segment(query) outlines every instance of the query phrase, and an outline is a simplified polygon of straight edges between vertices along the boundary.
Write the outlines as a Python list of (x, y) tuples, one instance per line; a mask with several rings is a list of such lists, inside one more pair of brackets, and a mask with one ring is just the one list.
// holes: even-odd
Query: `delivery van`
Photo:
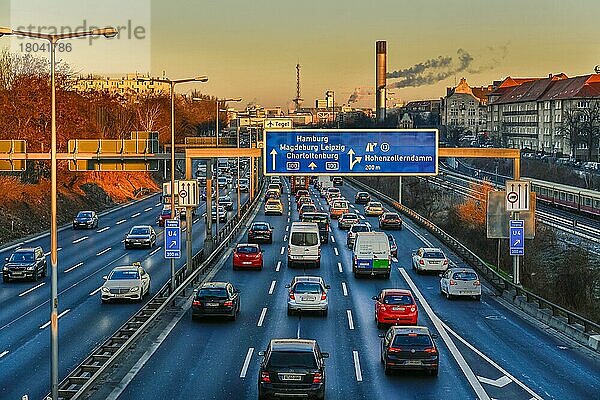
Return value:
[(387, 280), (390, 276), (392, 261), (388, 237), (384, 232), (358, 232), (356, 236), (353, 252), (353, 258), (352, 265), (354, 276), (365, 275), (373, 276), (378, 275), (383, 275)]
[(301, 264), (313, 264), (316, 268), (320, 268), (320, 237), (318, 224), (314, 222), (293, 222), (290, 231), (288, 246), (288, 267), (292, 267)]

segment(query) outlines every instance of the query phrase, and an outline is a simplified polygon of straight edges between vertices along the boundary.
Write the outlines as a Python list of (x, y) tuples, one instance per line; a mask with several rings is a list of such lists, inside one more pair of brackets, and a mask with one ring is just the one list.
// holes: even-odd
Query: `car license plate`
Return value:
[(23, 276), (23, 272), (13, 272), (12, 274), (15, 276)]
[(280, 379), (283, 381), (301, 381), (302, 377), (302, 375), (296, 374), (280, 374)]
[(392, 310), (395, 311), (403, 311), (406, 309), (403, 307), (393, 307)]
[(302, 301), (314, 301), (316, 300), (316, 296), (306, 295), (301, 297)]
[(207, 303), (205, 304), (209, 307), (214, 307), (219, 306), (219, 303)]
[(422, 362), (419, 360), (408, 360), (405, 365), (418, 366), (422, 365)]
[(245, 261), (241, 263), (245, 265), (249, 265), (252, 263), (249, 261)]

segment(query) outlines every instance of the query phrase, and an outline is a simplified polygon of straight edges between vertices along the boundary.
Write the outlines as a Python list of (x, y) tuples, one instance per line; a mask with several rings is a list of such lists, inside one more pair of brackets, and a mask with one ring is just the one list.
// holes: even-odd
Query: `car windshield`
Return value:
[(33, 252), (16, 252), (18, 253), (13, 253), (10, 258), (11, 263), (12, 262), (33, 262), (34, 260), (34, 256)]
[(201, 299), (224, 299), (228, 298), (227, 291), (225, 288), (203, 288), (198, 291), (196, 298)]
[(305, 215), (304, 217), (303, 215), (302, 221), (307, 222), (314, 222), (320, 224), (324, 224), (328, 222), (328, 221), (327, 217), (324, 217), (312, 215)]
[(232, 200), (227, 196), (220, 196), (219, 198), (219, 202), (228, 202)]
[(269, 230), (269, 229), (268, 225), (264, 224), (254, 224), (251, 229), (253, 230), (260, 231), (265, 231)]
[(477, 280), (477, 276), (476, 273), (467, 271), (462, 271), (458, 272), (453, 273), (453, 279), (465, 281), (472, 281)]
[(305, 293), (316, 294), (321, 293), (321, 288), (320, 284), (316, 283), (308, 282), (298, 282), (295, 286), (293, 290), (296, 293)]
[(397, 219), (399, 218), (398, 214), (388, 213), (390, 214), (385, 214), (384, 217), (386, 219)]
[(124, 280), (139, 279), (140, 277), (138, 271), (134, 270), (113, 270), (109, 276), (109, 280)]
[(341, 217), (345, 220), (358, 220), (358, 216), (355, 214), (345, 214)]
[(436, 259), (441, 259), (445, 258), (444, 254), (442, 252), (438, 251), (432, 251), (428, 252), (425, 252), (423, 256), (423, 258)]
[(353, 225), (353, 226), (351, 229), (352, 232), (366, 232), (370, 231), (368, 227), (365, 225)]
[(245, 179), (240, 179), (239, 182), (241, 184), (248, 184), (248, 179), (243, 178)]
[(280, 204), (280, 202), (275, 200), (276, 201), (272, 201), (270, 200), (266, 202), (266, 205), (275, 205), (275, 206)]
[(79, 212), (77, 216), (79, 218), (90, 218), (92, 217), (92, 213), (90, 212)]
[(384, 297), (383, 302), (384, 304), (395, 305), (411, 305), (414, 303), (412, 297), (409, 295), (388, 295)]
[(337, 201), (333, 203), (333, 208), (338, 208), (347, 209), (348, 207), (348, 203), (344, 201)]
[(254, 246), (238, 246), (236, 250), (239, 253), (251, 254), (255, 254), (259, 252), (259, 251), (258, 247)]
[(291, 238), (291, 244), (298, 246), (313, 246), (318, 244), (318, 235), (314, 232), (293, 232)]
[(275, 351), (272, 351), (267, 362), (267, 368), (289, 368), (293, 367), (302, 368), (307, 368), (311, 369), (317, 367), (315, 356), (312, 352)]
[(311, 212), (316, 211), (316, 207), (313, 205), (304, 205), (301, 209), (301, 211), (306, 212)]
[(393, 347), (401, 347), (399, 348), (410, 346), (423, 346), (428, 347), (432, 346), (432, 341), (428, 335), (421, 335), (396, 335), (393, 341)]
[(372, 202), (368, 205), (371, 207), (381, 207), (381, 203), (377, 202)]
[(364, 192), (360, 192), (356, 195), (359, 197), (368, 197), (369, 195), (368, 193)]
[(130, 234), (133, 235), (147, 235), (150, 233), (149, 228), (137, 227), (135, 227), (131, 229)]

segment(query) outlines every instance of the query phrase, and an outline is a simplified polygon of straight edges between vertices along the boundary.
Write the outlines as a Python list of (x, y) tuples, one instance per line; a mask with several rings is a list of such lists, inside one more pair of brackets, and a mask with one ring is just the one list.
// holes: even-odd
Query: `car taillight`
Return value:
[(449, 282), (449, 285), (457, 285), (456, 281), (455, 281), (451, 279)]
[(291, 292), (289, 293), (289, 297), (291, 300), (295, 300), (295, 296), (293, 292)]
[(261, 382), (271, 383), (269, 372), (263, 371), (262, 370), (260, 378)]
[(413, 305), (410, 309), (410, 312), (415, 312), (416, 311), (416, 307), (414, 306)]
[(229, 300), (230, 301), (226, 301), (222, 304), (226, 307), (232, 307), (233, 305), (233, 301)]
[(437, 349), (433, 347), (431, 348), (425, 348), (424, 351), (426, 353), (434, 355), (437, 354)]
[(192, 304), (194, 306), (200, 306), (203, 304), (200, 301), (196, 300), (194, 300)]
[(321, 300), (326, 300), (327, 296), (327, 295), (326, 293), (322, 293), (321, 298)]
[(402, 349), (400, 348), (390, 347), (388, 350), (388, 352), (393, 353), (398, 353), (402, 351)]
[(426, 264), (425, 263), (423, 259), (421, 259), (420, 261), (419, 259), (419, 264), (422, 265)]
[(479, 280), (475, 280), (473, 284), (475, 285), (473, 286), (480, 286), (480, 281)]
[(448, 265), (448, 259), (445, 259), (443, 263), (444, 265)]
[(315, 372), (313, 376), (313, 384), (320, 383), (322, 382), (322, 374), (319, 372)]

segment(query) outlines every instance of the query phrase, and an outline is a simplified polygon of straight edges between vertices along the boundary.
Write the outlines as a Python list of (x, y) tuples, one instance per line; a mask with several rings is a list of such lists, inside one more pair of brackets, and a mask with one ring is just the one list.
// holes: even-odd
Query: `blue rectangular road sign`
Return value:
[(264, 159), (266, 175), (430, 175), (437, 175), (438, 155), (438, 131), (434, 129), (390, 130), (385, 129), (371, 130), (317, 129), (303, 130), (267, 130), (265, 132)]
[(510, 225), (509, 229), (510, 235), (509, 234), (510, 246), (510, 256), (519, 255), (524, 255), (524, 220), (510, 220)]
[(165, 258), (181, 258), (181, 240), (180, 219), (169, 219), (165, 221), (165, 232), (164, 241)]

